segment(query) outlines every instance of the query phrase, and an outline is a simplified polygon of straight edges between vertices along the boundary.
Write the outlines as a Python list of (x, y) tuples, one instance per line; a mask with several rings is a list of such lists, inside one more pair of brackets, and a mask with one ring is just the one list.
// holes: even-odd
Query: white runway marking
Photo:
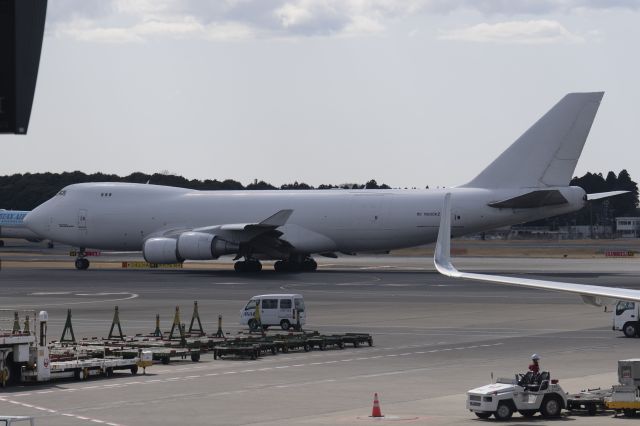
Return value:
[[(393, 358), (401, 356), (418, 355), (423, 355), (426, 353), (439, 353), (451, 351), (462, 351), (474, 348), (494, 347), (503, 345), (503, 342), (496, 343), (452, 348), (445, 348), (428, 351), (421, 351), (407, 352), (400, 354), (387, 354), (371, 356), (364, 356), (356, 358), (348, 358), (337, 360), (286, 365), (256, 369), (252, 369), (211, 373), (200, 375), (177, 376), (161, 379), (154, 379), (116, 384), (106, 384), (98, 386), (85, 386), (55, 390), (49, 392), (67, 392), (82, 391), (96, 389), (107, 389), (116, 387), (120, 388), (151, 383), (173, 383), (206, 377), (211, 377), (221, 375), (248, 374), (255, 374), (255, 372), (261, 372), (272, 371), (290, 368), (295, 368), (315, 366), (323, 366), (340, 363), (345, 363), (355, 361), (362, 361), (375, 360), (383, 358)], [(375, 377), (392, 374), (398, 374), (398, 372), (384, 372), (374, 375), (366, 375), (357, 377)], [(13, 397), (24, 396), (30, 395), (30, 393), (21, 393), (13, 395)], [(5, 401), (23, 405), (23, 403), (17, 402), (10, 400)], [(296, 384), (296, 386), (301, 386), (301, 384)], [(0, 401), (4, 400), (0, 397)]]
[[(0, 402), (5, 402), (25, 407), (34, 409), (52, 414), (57, 414), (62, 416), (69, 417), (85, 421), (90, 421), (95, 423), (104, 424), (111, 426), (124, 426), (117, 423), (111, 423), (100, 419), (88, 417), (83, 416), (71, 413), (61, 412), (51, 409), (43, 407), (21, 402), (13, 400), (3, 396), (4, 397), (0, 397)], [(13, 396), (19, 396), (17, 394)]]

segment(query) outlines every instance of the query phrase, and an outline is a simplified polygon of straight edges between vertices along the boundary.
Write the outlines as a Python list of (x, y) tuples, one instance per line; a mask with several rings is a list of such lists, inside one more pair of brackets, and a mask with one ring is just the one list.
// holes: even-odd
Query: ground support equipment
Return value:
[(573, 412), (585, 412), (591, 416), (595, 415), (599, 412), (605, 411), (606, 407), (604, 401), (605, 397), (610, 397), (612, 392), (611, 388), (609, 389), (589, 389), (581, 391), (582, 392), (567, 395), (567, 409)]

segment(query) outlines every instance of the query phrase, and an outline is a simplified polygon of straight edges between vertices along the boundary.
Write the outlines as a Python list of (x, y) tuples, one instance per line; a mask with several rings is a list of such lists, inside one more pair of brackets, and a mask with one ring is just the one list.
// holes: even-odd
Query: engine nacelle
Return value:
[(184, 259), (195, 260), (205, 260), (216, 259), (222, 255), (236, 253), (239, 248), (238, 244), (226, 241), (221, 239), (215, 235), (201, 232), (195, 232), (192, 231), (183, 233), (178, 237), (177, 244), (177, 252), (180, 257)]
[(145, 241), (143, 248), (143, 255), (146, 261), (150, 263), (167, 264), (182, 262), (184, 259), (179, 256), (177, 249), (177, 240), (173, 238), (157, 237), (159, 238), (150, 238)]

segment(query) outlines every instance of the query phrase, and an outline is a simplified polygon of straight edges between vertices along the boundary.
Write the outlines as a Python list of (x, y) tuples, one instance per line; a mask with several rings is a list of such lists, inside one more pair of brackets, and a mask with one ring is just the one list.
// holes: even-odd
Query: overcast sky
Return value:
[(117, 173), (169, 171), (190, 178), (235, 179), (247, 184), (256, 177), (278, 185), (296, 180), (312, 184), (362, 182), (372, 178), (395, 187), (454, 186), (470, 180), (567, 92), (605, 90), (606, 94), (575, 173), (628, 169), (634, 179), (640, 179), (639, 146), (640, 0), (54, 0), (49, 0), (46, 34), (28, 136), (3, 136), (0, 174), (73, 171)]

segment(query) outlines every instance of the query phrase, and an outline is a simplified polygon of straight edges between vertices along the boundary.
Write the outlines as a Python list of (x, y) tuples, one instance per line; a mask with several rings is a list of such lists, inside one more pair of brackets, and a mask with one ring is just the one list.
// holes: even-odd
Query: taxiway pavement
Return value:
[[(175, 305), (181, 305), (183, 322), (188, 321), (194, 300), (198, 301), (206, 332), (215, 332), (218, 313), (223, 315), (225, 332), (239, 331), (238, 312), (253, 294), (291, 292), (304, 294), (308, 312), (307, 328), (328, 332), (368, 332), (373, 334), (375, 346), (268, 356), (255, 361), (215, 360), (206, 354), (199, 363), (183, 362), (153, 366), (146, 376), (120, 373), (111, 379), (17, 387), (0, 392), (0, 414), (37, 415), (36, 424), (51, 425), (100, 424), (121, 425), (368, 424), (374, 391), (380, 395), (383, 414), (401, 417), (414, 424), (479, 424), (475, 416), (464, 409), (466, 390), (490, 382), (490, 376), (510, 376), (525, 369), (533, 352), (542, 355), (541, 365), (569, 391), (615, 384), (618, 359), (637, 357), (640, 339), (627, 339), (611, 329), (611, 314), (584, 304), (575, 296), (450, 279), (433, 272), (430, 259), (373, 257), (322, 261), (317, 273), (279, 274), (269, 270), (259, 274), (240, 275), (228, 270), (194, 268), (181, 270), (122, 270), (113, 265), (77, 272), (68, 261), (57, 267), (36, 267), (26, 260), (0, 270), (0, 308), (46, 309), (49, 313), (49, 339), (59, 339), (68, 307), (72, 309), (76, 336), (106, 336), (111, 322), (114, 305), (118, 305), (125, 334), (152, 332), (156, 313), (160, 313), (163, 330), (170, 329)], [(460, 269), (483, 271), (521, 273), (572, 282), (640, 288), (640, 261), (633, 259), (572, 260), (568, 259), (470, 259), (455, 262)], [(594, 417), (572, 416), (576, 425), (618, 424), (609, 414)], [(548, 423), (538, 418), (524, 420), (515, 414), (512, 424)]]

